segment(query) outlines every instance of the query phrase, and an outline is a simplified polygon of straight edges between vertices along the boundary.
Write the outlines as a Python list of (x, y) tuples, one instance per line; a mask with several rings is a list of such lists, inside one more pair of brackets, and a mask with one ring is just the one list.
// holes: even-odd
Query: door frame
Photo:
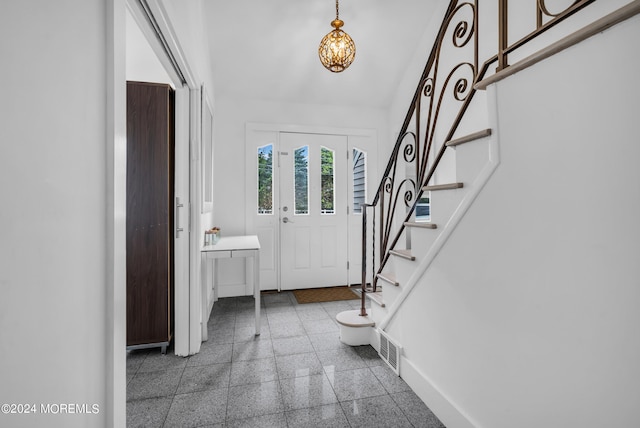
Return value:
[[(176, 144), (186, 145), (191, 161), (186, 167), (190, 201), (189, 232), (199, 230), (200, 214), (200, 196), (194, 194), (193, 185), (200, 177), (199, 160), (199, 139), (193, 136), (199, 135), (191, 118), (199, 113), (192, 108), (192, 89), (197, 89), (198, 85), (184, 57), (160, 0), (144, 0), (158, 23), (158, 29), (153, 29), (142, 9), (142, 0), (108, 0), (105, 6), (106, 40), (105, 72), (107, 90), (106, 99), (106, 172), (107, 186), (106, 207), (109, 213), (106, 226), (106, 254), (107, 264), (106, 279), (109, 286), (106, 297), (107, 335), (107, 351), (105, 373), (107, 380), (105, 403), (105, 418), (107, 426), (124, 426), (126, 422), (126, 316), (126, 36), (126, 10), (129, 9), (156, 55), (176, 84)], [(188, 354), (198, 351), (190, 348), (193, 334), (200, 335), (200, 328), (192, 328), (195, 314), (193, 309), (199, 307), (199, 301), (195, 302), (191, 300), (191, 291), (199, 285), (200, 259), (196, 239), (190, 239), (190, 249), (186, 255), (189, 266), (185, 268), (189, 283), (176, 289), (176, 331), (181, 339), (176, 340), (177, 352)], [(165, 48), (169, 49), (177, 60), (176, 65), (184, 75), (184, 85), (168, 58)], [(167, 43), (167, 47), (160, 45), (158, 30)], [(185, 89), (189, 96), (183, 96)], [(190, 209), (192, 205), (199, 209)]]
[(199, 104), (193, 98), (199, 98), (200, 88), (180, 47), (176, 36), (170, 24), (167, 13), (160, 0), (126, 0), (126, 6), (154, 52), (175, 86), (175, 135), (176, 151), (175, 194), (180, 198), (181, 208), (175, 207), (177, 212), (175, 228), (182, 228), (182, 232), (176, 233), (176, 239), (186, 239), (185, 250), (178, 251), (179, 246), (176, 241), (174, 269), (175, 281), (174, 297), (175, 313), (174, 340), (174, 351), (176, 355), (185, 356), (193, 354), (199, 351), (201, 341), (200, 322), (196, 308), (200, 308), (199, 281), (200, 262), (198, 240), (193, 238), (193, 231), (199, 230), (201, 197), (198, 193), (201, 169), (197, 160), (199, 156)]
[[(377, 130), (364, 128), (346, 128), (327, 126), (312, 126), (292, 124), (271, 124), (248, 122), (245, 126), (245, 165), (246, 169), (245, 194), (246, 209), (245, 216), (246, 234), (257, 234), (256, 216), (251, 207), (255, 206), (257, 198), (257, 166), (254, 154), (255, 136), (260, 133), (271, 134), (271, 140), (274, 145), (274, 156), (276, 155), (280, 144), (280, 133), (291, 133), (337, 135), (347, 136), (347, 149), (351, 153), (352, 149), (356, 147), (368, 153), (367, 170), (366, 178), (369, 192), (373, 191), (375, 185), (374, 180), (377, 176), (378, 167), (377, 156), (378, 151)], [(274, 263), (276, 287), (271, 286), (265, 281), (261, 281), (261, 289), (281, 291), (280, 258), (280, 228), (279, 213), (274, 212), (274, 216), (279, 220), (275, 222), (274, 243)], [(349, 186), (348, 198), (350, 209), (347, 226), (349, 231), (348, 247), (348, 257), (351, 268), (349, 272), (353, 272), (353, 267), (358, 266), (361, 262), (353, 257), (352, 247), (353, 243), (351, 230), (360, 228), (354, 226), (354, 220), (360, 225), (360, 215), (353, 215), (352, 204), (352, 190)], [(276, 184), (279, 180), (274, 171), (274, 211), (275, 203), (278, 199), (275, 193), (280, 191)], [(264, 264), (268, 257), (261, 257), (261, 278)], [(350, 283), (354, 275), (349, 273), (348, 278)], [(250, 294), (250, 290), (245, 290), (245, 294)], [(266, 247), (262, 246), (263, 253)]]

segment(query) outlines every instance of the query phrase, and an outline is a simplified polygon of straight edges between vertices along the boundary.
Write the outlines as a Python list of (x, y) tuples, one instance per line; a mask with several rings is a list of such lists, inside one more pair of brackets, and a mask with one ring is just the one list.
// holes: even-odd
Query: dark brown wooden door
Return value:
[(126, 211), (127, 291), (127, 346), (162, 343), (171, 341), (173, 320), (173, 238), (174, 162), (175, 150), (173, 130), (174, 114), (173, 92), (169, 85), (137, 82), (127, 82), (127, 207)]

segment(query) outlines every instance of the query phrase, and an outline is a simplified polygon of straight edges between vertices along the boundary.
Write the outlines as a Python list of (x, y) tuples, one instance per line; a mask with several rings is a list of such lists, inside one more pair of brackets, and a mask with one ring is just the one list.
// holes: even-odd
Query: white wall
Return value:
[[(124, 243), (122, 232), (124, 206), (120, 198), (124, 189), (122, 156), (116, 152), (124, 147), (125, 15), (124, 0), (101, 0), (28, 3), (10, 0), (3, 2), (0, 18), (0, 49), (3, 65), (0, 76), (6, 84), (0, 102), (0, 196), (4, 202), (0, 211), (3, 227), (0, 233), (0, 353), (2, 357), (0, 403), (73, 404), (99, 405), (99, 414), (43, 415), (0, 415), (0, 425), (16, 427), (49, 426), (82, 427), (123, 426), (125, 405), (123, 265)], [(194, 1), (176, 8), (169, 7), (180, 41), (195, 75), (213, 90), (202, 20), (187, 21), (199, 12), (202, 2)], [(122, 145), (114, 148), (114, 138)]]
[(425, 30), (411, 59), (407, 65), (404, 74), (392, 100), (388, 113), (389, 117), (390, 129), (389, 138), (392, 142), (386, 153), (380, 151), (380, 156), (388, 159), (394, 144), (404, 120), (426, 64), (441, 22), (449, 2), (448, 0), (440, 0), (434, 3), (433, 12), (426, 22)]
[[(376, 129), (379, 136), (388, 135), (387, 118), (386, 111), (382, 109), (281, 103), (258, 100), (241, 100), (221, 97), (216, 99), (214, 116), (215, 150), (214, 180), (215, 184), (214, 211), (217, 226), (221, 227), (221, 233), (226, 236), (245, 234), (245, 180), (247, 175), (245, 171), (245, 126), (247, 122), (259, 123), (314, 126), (321, 127)], [(221, 260), (220, 282), (222, 286), (245, 284), (244, 260), (238, 260)]]
[(496, 84), (501, 164), (389, 328), (400, 339), (408, 359), (477, 427), (592, 427), (637, 425), (637, 404), (640, 400), (640, 343), (638, 337), (640, 290), (640, 227), (637, 220), (640, 202), (639, 136), (640, 88), (635, 83), (640, 72), (640, 52), (628, 43), (640, 37), (640, 16), (632, 19)]
[(99, 414), (43, 415), (0, 415), (0, 425), (16, 427), (51, 426), (80, 427), (105, 427), (108, 419), (107, 394), (113, 381), (105, 375), (114, 363), (107, 343), (113, 339), (108, 299), (110, 295), (108, 251), (110, 239), (107, 235), (108, 213), (107, 128), (107, 20), (105, 13), (111, 2), (102, 0), (57, 2), (8, 0), (3, 2), (0, 17), (0, 48), (3, 66), (0, 73), (4, 86), (0, 104), (0, 197), (2, 201), (0, 241), (0, 380), (0, 403), (27, 403), (40, 404), (73, 403), (99, 406)]

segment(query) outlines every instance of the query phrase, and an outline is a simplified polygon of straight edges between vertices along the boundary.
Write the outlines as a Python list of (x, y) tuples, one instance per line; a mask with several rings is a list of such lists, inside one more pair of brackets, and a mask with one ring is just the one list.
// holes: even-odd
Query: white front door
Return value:
[[(375, 131), (358, 129), (314, 128), (288, 125), (246, 124), (246, 234), (257, 234), (261, 244), (260, 261), (260, 282), (262, 290), (277, 290), (355, 284), (361, 283), (362, 204), (368, 199), (367, 189), (375, 189), (377, 141)], [(301, 173), (296, 188), (296, 150), (298, 154), (299, 172), (307, 171), (307, 189)], [(244, 269), (222, 272), (222, 276), (248, 277)], [(248, 287), (230, 295), (252, 294)], [(307, 190), (306, 215), (304, 205), (303, 189)], [(304, 159), (308, 164), (302, 169)], [(333, 194), (329, 191), (333, 182)], [(296, 214), (296, 197), (298, 205)]]
[(348, 284), (348, 235), (347, 136), (282, 132), (280, 136), (279, 161), (280, 167), (279, 189), (281, 289), (296, 289), (344, 285)]

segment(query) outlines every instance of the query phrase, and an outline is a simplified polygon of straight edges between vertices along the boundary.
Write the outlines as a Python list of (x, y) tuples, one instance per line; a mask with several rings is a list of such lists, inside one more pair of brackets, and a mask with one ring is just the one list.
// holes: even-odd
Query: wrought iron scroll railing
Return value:
[[(377, 291), (377, 274), (382, 272), (390, 256), (405, 230), (405, 222), (412, 220), (418, 202), (423, 194), (423, 187), (431, 181), (447, 149), (446, 142), (453, 138), (476, 92), (473, 86), (487, 75), (492, 65), (497, 63), (496, 73), (509, 67), (508, 56), (541, 34), (596, 0), (576, 0), (560, 12), (550, 11), (545, 0), (527, 0), (535, 3), (535, 29), (524, 37), (510, 44), (509, 39), (508, 0), (498, 0), (498, 42), (497, 54), (488, 59), (479, 67), (480, 30), (479, 25), (479, 0), (469, 1), (451, 0), (448, 6), (430, 54), (406, 115), (385, 171), (371, 203), (363, 205), (362, 252), (362, 298), (361, 315), (366, 315), (365, 296), (366, 291)], [(367, 287), (367, 260), (370, 256), (371, 287)], [(369, 229), (367, 211), (371, 207), (373, 228)], [(372, 245), (368, 248), (367, 235), (372, 236)]]

